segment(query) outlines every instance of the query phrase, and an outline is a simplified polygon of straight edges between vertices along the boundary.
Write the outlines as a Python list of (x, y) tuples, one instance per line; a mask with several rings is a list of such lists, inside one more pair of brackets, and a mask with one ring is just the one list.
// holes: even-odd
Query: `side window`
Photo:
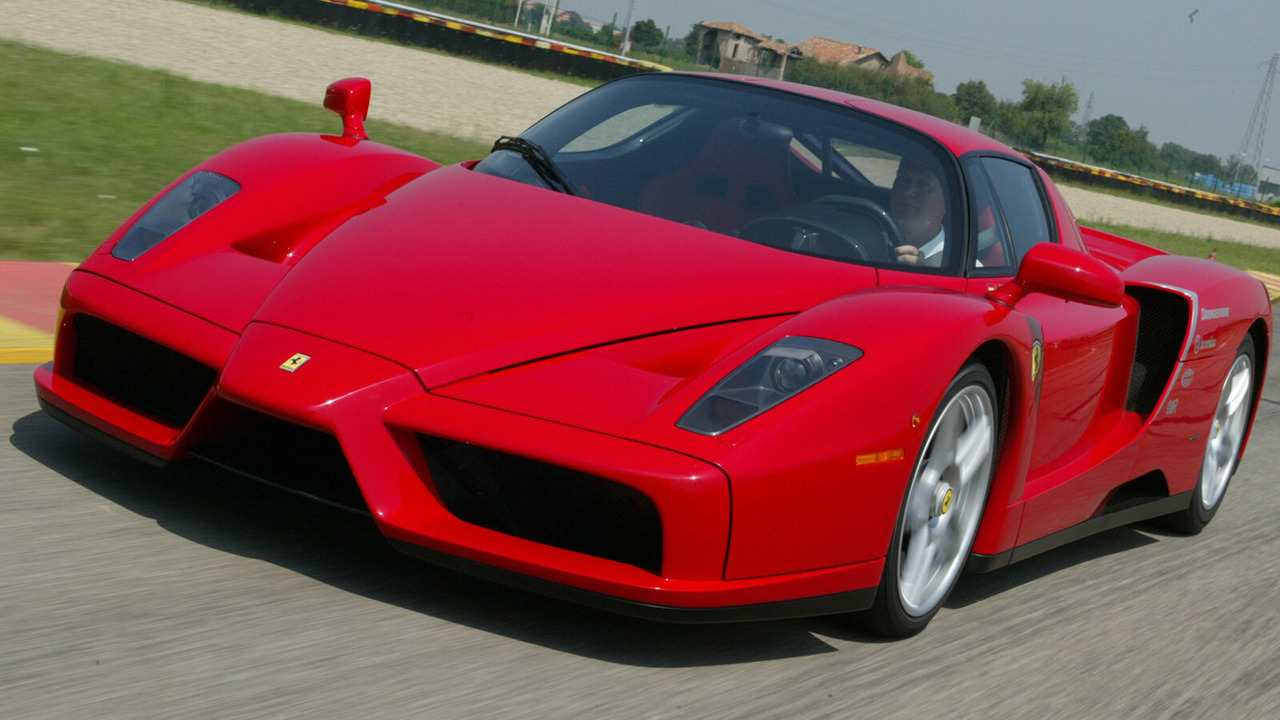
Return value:
[(994, 191), (986, 174), (978, 163), (967, 164), (970, 190), (972, 237), (977, 238), (970, 266), (978, 269), (980, 275), (1014, 275), (1017, 258), (999, 206), (995, 199)]
[(982, 157), (981, 162), (989, 176), (1006, 222), (1016, 256), (1015, 265), (1033, 244), (1051, 241), (1052, 235), (1048, 212), (1036, 181), (1031, 169), (1011, 161), (993, 157)]

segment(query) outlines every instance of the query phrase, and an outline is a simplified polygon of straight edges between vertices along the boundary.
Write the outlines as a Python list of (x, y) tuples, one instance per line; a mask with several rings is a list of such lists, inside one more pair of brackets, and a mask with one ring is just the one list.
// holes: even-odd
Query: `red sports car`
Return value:
[(206, 161), (159, 193), (68, 278), (55, 359), (34, 375), (41, 404), (55, 418), (156, 464), (194, 457), (369, 516), (395, 547), (447, 566), (642, 617), (698, 622), (849, 613), (877, 632), (900, 637), (920, 631), (942, 606), (962, 570), (991, 570), (1103, 529), (1152, 518), (1191, 533), (1205, 526), (1219, 507), (1248, 437), (1270, 350), (1271, 309), (1262, 284), (1237, 271), (1080, 227), (1046, 175), (1009, 147), (936, 118), (837, 92), (780, 82), (683, 73), (628, 76), (582, 95), (481, 160), (447, 167), (365, 138), (370, 85), (359, 78), (333, 83), (324, 104), (343, 117), (343, 135), (282, 134), (245, 142)]

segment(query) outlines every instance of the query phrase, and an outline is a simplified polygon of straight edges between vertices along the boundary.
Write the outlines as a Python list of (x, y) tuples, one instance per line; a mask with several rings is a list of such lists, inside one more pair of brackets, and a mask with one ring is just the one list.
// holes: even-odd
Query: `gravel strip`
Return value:
[(0, 0), (0, 36), (38, 47), (113, 60), (166, 71), (200, 81), (249, 89), (319, 104), (330, 81), (349, 76), (363, 76), (373, 80), (371, 115), (391, 122), (483, 141), (522, 131), (555, 108), (586, 91), (585, 87), (436, 53), (379, 42), (237, 12), (167, 0)]
[(1061, 192), (1081, 222), (1086, 225), (1091, 222), (1140, 227), (1161, 232), (1174, 233), (1195, 237), (1280, 249), (1280, 229), (1178, 209), (1076, 188), (1058, 186)]
[[(515, 134), (584, 91), (584, 87), (446, 55), (353, 37), (240, 13), (168, 0), (0, 0), (0, 37), (55, 50), (99, 57), (167, 71), (197, 80), (250, 89), (318, 104), (329, 81), (348, 76), (368, 77), (375, 83), (371, 115), (404, 125), (484, 141), (506, 134)], [(1280, 230), (1073, 188), (1061, 190), (1082, 223), (1101, 222), (1280, 249)]]

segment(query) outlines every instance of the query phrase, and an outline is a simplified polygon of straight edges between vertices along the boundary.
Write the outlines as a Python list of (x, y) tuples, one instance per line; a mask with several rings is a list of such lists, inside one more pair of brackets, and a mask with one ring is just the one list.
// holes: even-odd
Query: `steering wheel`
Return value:
[[(888, 262), (894, 259), (897, 246), (902, 243), (900, 232), (892, 218), (876, 203), (860, 198), (833, 195), (823, 197), (806, 204), (793, 206), (750, 222), (738, 233), (743, 239), (791, 251), (865, 262)], [(841, 247), (831, 248), (831, 240), (838, 241)]]
[(896, 248), (904, 243), (901, 232), (894, 220), (882, 206), (869, 199), (843, 195), (827, 195), (813, 200), (811, 204), (835, 208), (871, 219), (882, 231), (881, 237), (888, 261), (896, 257)]

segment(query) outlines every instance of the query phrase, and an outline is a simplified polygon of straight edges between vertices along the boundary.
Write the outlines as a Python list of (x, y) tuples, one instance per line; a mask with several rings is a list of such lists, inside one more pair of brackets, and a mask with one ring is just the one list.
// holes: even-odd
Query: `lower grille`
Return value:
[(186, 426), (216, 379), (216, 371), (182, 354), (93, 316), (81, 314), (74, 317), (76, 338), (73, 371), (75, 376), (125, 406), (155, 418), (173, 427)]
[(369, 511), (340, 445), (332, 435), (294, 424), (238, 406), (218, 409), (226, 416), (218, 418), (218, 431), (188, 451), (191, 455), (259, 481), (334, 506), (364, 514)]
[(466, 444), (425, 436), (418, 436), (437, 492), (447, 510), (463, 521), (520, 538), (636, 566), (656, 574), (661, 574), (662, 536), (660, 516), (654, 503), (645, 495), (629, 486), (580, 472)]

